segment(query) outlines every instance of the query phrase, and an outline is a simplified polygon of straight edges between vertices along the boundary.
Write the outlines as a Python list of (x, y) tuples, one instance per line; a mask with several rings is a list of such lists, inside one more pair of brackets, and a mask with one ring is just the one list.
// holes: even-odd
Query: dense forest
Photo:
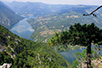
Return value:
[(37, 67), (44, 68), (67, 68), (71, 66), (69, 62), (68, 61), (63, 58), (65, 57), (63, 57), (54, 50), (50, 48), (45, 44), (40, 42), (34, 42), (30, 40), (27, 40), (23, 38), (21, 38), (18, 36), (12, 33), (7, 29), (0, 25), (0, 63), (1, 61), (0, 65), (2, 65), (4, 63), (12, 63), (12, 67), (10, 68), (39, 68)]

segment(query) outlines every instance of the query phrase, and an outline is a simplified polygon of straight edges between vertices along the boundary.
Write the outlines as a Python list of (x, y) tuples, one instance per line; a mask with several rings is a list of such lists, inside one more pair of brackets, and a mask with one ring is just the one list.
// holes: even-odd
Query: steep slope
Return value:
[(39, 17), (35, 19), (29, 19), (28, 21), (31, 25), (35, 31), (32, 35), (31, 38), (34, 38), (35, 41), (42, 41), (46, 42), (55, 32), (60, 32), (64, 30), (68, 30), (70, 25), (73, 25), (74, 23), (89, 24), (94, 22), (98, 27), (102, 28), (101, 25), (102, 27), (102, 21), (101, 19), (102, 15), (100, 11), (100, 9), (97, 13), (96, 11), (97, 18), (93, 17), (94, 16), (90, 16), (86, 17), (82, 15), (85, 13), (88, 13), (97, 7), (98, 6), (90, 6), (80, 5), (76, 5), (76, 6), (70, 9), (71, 10), (66, 10), (60, 11), (60, 12), (55, 14), (51, 14), (46, 16)]
[(20, 15), (28, 17), (35, 17), (42, 16), (50, 14), (55, 13), (63, 9), (69, 9), (74, 6), (70, 5), (60, 5), (46, 4), (38, 2), (18, 2), (14, 1), (10, 3), (7, 3), (8, 6), (12, 8), (12, 10), (13, 10)]
[(16, 35), (12, 33), (7, 29), (0, 25), (0, 63), (1, 61), (0, 65), (2, 65), (4, 63), (12, 63), (12, 67), (10, 68), (70, 68), (70, 66), (71, 66), (69, 62), (65, 60), (62, 56), (52, 49), (47, 46), (46, 44), (42, 43), (34, 42), (30, 40), (28, 40), (21, 38)]
[(10, 28), (20, 20), (23, 19), (23, 18), (13, 12), (10, 8), (0, 1), (0, 24), (7, 28)]

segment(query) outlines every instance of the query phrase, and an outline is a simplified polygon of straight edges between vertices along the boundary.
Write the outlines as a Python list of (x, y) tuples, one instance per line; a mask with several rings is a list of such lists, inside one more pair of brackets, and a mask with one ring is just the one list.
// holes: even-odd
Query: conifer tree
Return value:
[(97, 43), (102, 41), (102, 30), (100, 29), (96, 26), (95, 25), (94, 23), (88, 25), (84, 24), (85, 25), (80, 25), (80, 23), (79, 23), (77, 24), (76, 24), (70, 27), (69, 33), (71, 34), (70, 38), (70, 42), (71, 40), (72, 44), (76, 45), (75, 44), (83, 45), (81, 46), (86, 46), (87, 48), (87, 68), (92, 68), (91, 65), (91, 43)]

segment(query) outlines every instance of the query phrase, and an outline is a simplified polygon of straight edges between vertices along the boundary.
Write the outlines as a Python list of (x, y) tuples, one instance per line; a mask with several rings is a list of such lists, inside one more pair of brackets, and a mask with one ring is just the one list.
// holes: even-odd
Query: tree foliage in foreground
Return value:
[(9, 55), (5, 52), (3, 52), (1, 53), (0, 51), (0, 65), (3, 65), (5, 63), (13, 63), (13, 61)]
[[(0, 65), (1, 65), (5, 63), (10, 63), (12, 64), (11, 68), (70, 68), (70, 66), (71, 66), (69, 62), (57, 52), (54, 50), (50, 48), (45, 44), (40, 42), (33, 42), (33, 41), (22, 38), (12, 33), (7, 29), (0, 25), (0, 52), (1, 50), (0, 55)], [(15, 55), (14, 59), (11, 59), (11, 55)], [(3, 48), (4, 52), (1, 51)]]
[(87, 68), (91, 68), (91, 43), (97, 43), (102, 41), (101, 37), (102, 39), (102, 30), (100, 29), (96, 26), (95, 25), (94, 23), (87, 25), (88, 24), (81, 25), (80, 23), (76, 23), (78, 24), (71, 25), (69, 29), (69, 31), (65, 31), (61, 33), (56, 33), (55, 36), (52, 37), (48, 42), (49, 46), (52, 46), (60, 43), (61, 44), (67, 44), (65, 43), (70, 44), (77, 45), (86, 46), (87, 48)]

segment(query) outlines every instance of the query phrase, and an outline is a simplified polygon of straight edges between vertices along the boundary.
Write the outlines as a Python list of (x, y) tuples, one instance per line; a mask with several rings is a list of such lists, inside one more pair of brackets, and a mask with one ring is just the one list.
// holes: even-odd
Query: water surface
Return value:
[(59, 52), (64, 58), (72, 64), (76, 59), (75, 53), (76, 55), (77, 52), (81, 52), (86, 48), (82, 48), (82, 49), (75, 50), (71, 50), (67, 52)]
[(31, 35), (34, 31), (30, 24), (27, 22), (27, 18), (26, 18), (20, 21), (16, 24), (14, 25), (10, 31), (14, 33), (15, 34), (16, 34), (21, 37), (32, 40), (34, 40), (30, 38)]

